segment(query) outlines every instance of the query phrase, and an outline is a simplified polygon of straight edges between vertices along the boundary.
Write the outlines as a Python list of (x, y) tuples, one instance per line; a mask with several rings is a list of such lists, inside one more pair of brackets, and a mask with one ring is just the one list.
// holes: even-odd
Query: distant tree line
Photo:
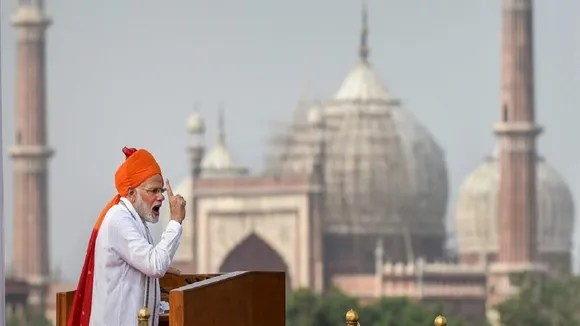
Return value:
[[(359, 315), (361, 326), (431, 326), (436, 316), (442, 312), (440, 308), (432, 309), (406, 298), (383, 298), (371, 305), (358, 305), (356, 299), (346, 295), (334, 289), (323, 295), (318, 295), (304, 289), (293, 292), (287, 300), (286, 321), (286, 326), (336, 326), (345, 325), (345, 314), (350, 309), (354, 309)], [(449, 326), (467, 326), (463, 321), (446, 316)]]
[(31, 326), (54, 326), (51, 321), (46, 318), (44, 312), (39, 312), (35, 310), (29, 309), (25, 309), (22, 314), (11, 314), (6, 316), (6, 326), (24, 326), (22, 325)]
[(520, 289), (519, 294), (505, 301), (498, 306), (498, 311), (500, 316), (500, 320), (503, 325), (516, 326), (580, 326), (580, 277), (574, 276), (562, 277), (558, 279), (546, 282), (530, 274), (516, 274), (512, 276), (512, 280)]

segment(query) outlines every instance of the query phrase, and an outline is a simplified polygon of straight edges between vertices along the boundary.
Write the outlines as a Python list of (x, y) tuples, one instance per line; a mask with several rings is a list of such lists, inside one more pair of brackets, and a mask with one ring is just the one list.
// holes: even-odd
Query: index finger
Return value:
[(173, 197), (174, 195), (172, 191), (171, 185), (168, 179), (167, 178), (166, 183), (167, 194), (169, 198)]

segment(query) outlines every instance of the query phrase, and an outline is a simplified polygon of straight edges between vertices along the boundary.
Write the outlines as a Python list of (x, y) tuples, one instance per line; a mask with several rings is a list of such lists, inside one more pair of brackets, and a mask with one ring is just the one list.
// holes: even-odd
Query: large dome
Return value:
[(325, 216), (325, 227), (327, 231), (338, 233), (361, 233), (400, 234), (406, 232), (445, 237), (444, 222), (448, 192), (447, 170), (443, 152), (427, 129), (409, 112), (402, 107), (399, 102), (391, 97), (380, 81), (371, 64), (364, 57), (347, 76), (331, 99), (311, 109), (315, 122), (297, 121), (287, 134), (284, 148), (274, 170), (281, 174), (304, 173), (311, 172), (317, 148), (317, 142), (325, 144), (324, 163), (328, 207)]
[[(458, 252), (460, 256), (488, 254), (495, 255), (498, 250), (498, 199), (500, 180), (500, 169), (496, 150), (493, 154), (486, 158), (484, 162), (466, 178), (460, 189), (455, 214), (455, 225), (458, 243)], [(539, 156), (536, 164), (537, 174), (538, 229), (538, 242), (540, 254), (560, 254), (569, 255), (572, 249), (572, 237), (574, 226), (574, 204), (570, 189), (557, 172)]]

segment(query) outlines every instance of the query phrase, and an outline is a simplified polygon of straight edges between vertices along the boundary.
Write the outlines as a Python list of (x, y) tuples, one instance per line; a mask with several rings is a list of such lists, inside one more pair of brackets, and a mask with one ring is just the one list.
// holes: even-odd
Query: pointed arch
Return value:
[(286, 285), (287, 289), (291, 289), (291, 282), (288, 267), (281, 255), (276, 251), (258, 235), (251, 233), (227, 254), (222, 263), (219, 269), (220, 272), (229, 272), (247, 270), (270, 271), (282, 271), (286, 273)]

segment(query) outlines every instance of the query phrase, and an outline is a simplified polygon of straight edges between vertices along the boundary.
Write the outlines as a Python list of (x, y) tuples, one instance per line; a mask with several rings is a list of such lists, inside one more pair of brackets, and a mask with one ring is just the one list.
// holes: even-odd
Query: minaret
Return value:
[[(197, 182), (200, 176), (201, 170), (201, 164), (205, 151), (204, 142), (205, 124), (203, 119), (196, 108), (194, 113), (187, 119), (187, 130), (190, 137), (187, 149), (189, 155), (190, 163), (192, 184), (191, 186), (193, 201), (188, 204), (188, 208), (193, 212), (193, 247), (186, 249), (195, 252), (195, 248), (197, 248), (197, 241), (198, 237), (197, 233), (199, 226), (197, 223), (197, 207), (196, 194)], [(198, 264), (197, 257), (195, 254), (191, 263), (191, 270), (198, 272)]]
[(326, 191), (325, 167), (327, 164), (327, 153), (326, 149), (327, 141), (327, 125), (324, 108), (319, 106), (316, 106), (310, 109), (308, 119), (309, 124), (317, 143), (314, 151), (311, 177), (311, 181), (316, 191), (312, 193), (311, 206), (311, 228), (312, 240), (310, 243), (310, 262), (311, 266), (310, 273), (310, 284), (315, 293), (323, 293), (328, 287), (327, 280), (329, 279), (324, 268), (324, 242), (323, 221), (326, 214)]
[(536, 182), (536, 138), (542, 129), (535, 123), (534, 92), (533, 27), (533, 0), (503, 0), (502, 70), (501, 91), (501, 121), (494, 127), (500, 143), (500, 170), (501, 180), (499, 194), (499, 244), (498, 261), (504, 263), (514, 263), (523, 264), (537, 261), (537, 243), (536, 228), (537, 221)]
[(49, 242), (48, 173), (48, 161), (54, 152), (47, 145), (45, 32), (51, 21), (44, 11), (42, 1), (21, 0), (16, 13), (12, 18), (12, 23), (17, 31), (16, 115), (15, 145), (8, 150), (14, 161), (14, 267), (16, 276), (21, 277), (31, 284), (31, 292), (28, 302), (34, 307), (43, 308), (49, 281)]
[(384, 270), (385, 266), (384, 257), (384, 247), (383, 240), (380, 236), (377, 241), (374, 253), (375, 257), (375, 275), (376, 281), (375, 298), (382, 298), (384, 295)]
[(205, 124), (200, 114), (196, 111), (188, 118), (187, 123), (187, 130), (190, 137), (189, 143), (187, 147), (187, 152), (188, 150), (191, 166), (191, 174), (194, 179), (198, 178), (201, 171), (201, 162), (203, 158), (205, 149), (204, 144)]
[[(534, 93), (533, 26), (533, 0), (528, 0), (502, 0), (501, 86), (500, 121), (493, 127), (499, 141), (500, 176), (498, 236), (499, 246), (497, 262), (490, 266), (488, 281), (495, 292), (488, 297), (488, 308), (494, 306), (516, 290), (515, 284), (511, 284), (510, 277), (513, 273), (532, 272), (536, 275), (542, 275), (543, 267), (538, 261), (536, 228), (537, 220), (536, 177), (536, 138), (542, 130), (535, 122)], [(492, 324), (498, 322), (491, 319)]]

